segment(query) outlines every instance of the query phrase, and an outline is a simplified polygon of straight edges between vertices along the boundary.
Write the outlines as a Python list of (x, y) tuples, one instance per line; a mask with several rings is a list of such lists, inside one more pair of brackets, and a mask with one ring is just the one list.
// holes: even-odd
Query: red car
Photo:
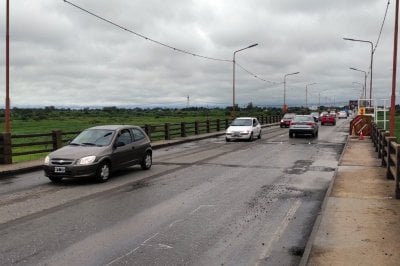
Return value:
[(285, 127), (289, 127), (291, 122), (295, 116), (297, 114), (293, 113), (286, 113), (283, 117), (280, 122), (280, 126), (281, 128)]
[(336, 124), (336, 115), (328, 114), (324, 114), (320, 119), (321, 122), (321, 126), (327, 124), (331, 124), (335, 126)]

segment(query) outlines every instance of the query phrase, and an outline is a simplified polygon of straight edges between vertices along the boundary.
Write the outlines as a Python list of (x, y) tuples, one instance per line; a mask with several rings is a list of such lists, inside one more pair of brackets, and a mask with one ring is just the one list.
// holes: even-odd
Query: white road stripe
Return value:
[(145, 245), (145, 243), (156, 237), (156, 236), (160, 234), (158, 233), (155, 234), (151, 237), (147, 239), (141, 244), (137, 247), (129, 252), (121, 256), (106, 264), (106, 266), (112, 265), (114, 263), (122, 259), (123, 258), (128, 256), (133, 253), (140, 248), (140, 247)]
[(297, 210), (300, 206), (301, 204), (301, 200), (297, 200), (293, 205), (288, 211), (282, 222), (275, 233), (273, 235), (270, 240), (267, 244), (265, 249), (263, 253), (260, 255), (259, 260), (255, 265), (257, 266), (259, 265), (261, 260), (270, 256), (271, 254), (271, 247), (273, 243), (277, 241), (286, 229), (290, 221), (293, 217)]

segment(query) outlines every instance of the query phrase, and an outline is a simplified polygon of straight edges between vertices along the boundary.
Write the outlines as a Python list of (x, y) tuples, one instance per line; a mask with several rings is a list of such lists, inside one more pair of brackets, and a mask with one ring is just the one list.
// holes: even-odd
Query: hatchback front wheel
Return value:
[(110, 176), (110, 164), (107, 162), (101, 162), (96, 172), (96, 180), (101, 183), (107, 182)]

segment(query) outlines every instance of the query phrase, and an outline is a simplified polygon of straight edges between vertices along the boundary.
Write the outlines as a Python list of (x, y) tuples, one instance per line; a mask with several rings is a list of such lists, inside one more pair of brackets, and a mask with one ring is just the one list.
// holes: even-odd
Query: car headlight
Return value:
[(86, 165), (90, 164), (94, 162), (96, 158), (96, 156), (86, 156), (88, 157), (84, 157), (78, 160), (77, 164), (80, 165)]
[(44, 160), (44, 165), (49, 165), (50, 161), (50, 157), (48, 156), (46, 156)]
[(284, 122), (283, 118), (280, 122), (283, 123)]

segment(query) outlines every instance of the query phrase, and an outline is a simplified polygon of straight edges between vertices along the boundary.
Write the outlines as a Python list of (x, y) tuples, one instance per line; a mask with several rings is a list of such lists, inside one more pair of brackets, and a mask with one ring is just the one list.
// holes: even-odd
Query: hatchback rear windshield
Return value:
[(232, 123), (231, 125), (234, 126), (251, 126), (252, 124), (252, 119), (235, 119)]
[(78, 145), (99, 146), (106, 146), (110, 144), (112, 140), (115, 131), (114, 130), (104, 129), (87, 129), (81, 133), (71, 141), (70, 145)]

